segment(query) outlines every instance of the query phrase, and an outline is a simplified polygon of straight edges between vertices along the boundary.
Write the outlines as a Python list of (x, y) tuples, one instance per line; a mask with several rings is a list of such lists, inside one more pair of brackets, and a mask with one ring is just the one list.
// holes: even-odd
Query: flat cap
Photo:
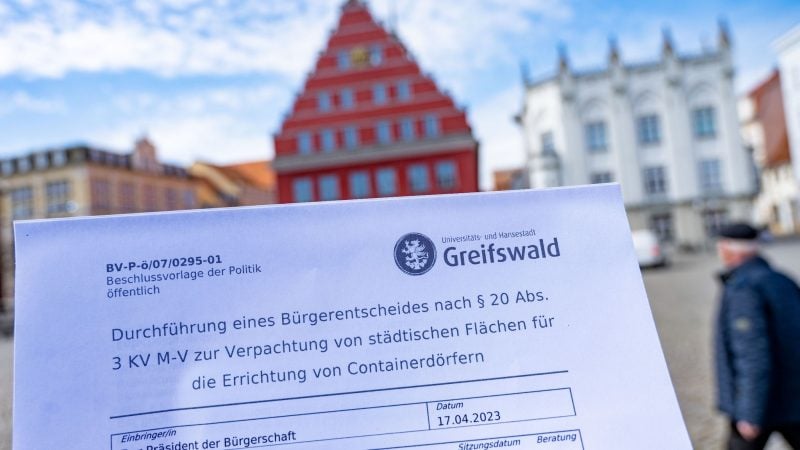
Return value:
[(746, 223), (740, 222), (738, 223), (732, 223), (721, 227), (718, 233), (719, 238), (723, 238), (741, 240), (756, 240), (759, 236), (759, 230)]

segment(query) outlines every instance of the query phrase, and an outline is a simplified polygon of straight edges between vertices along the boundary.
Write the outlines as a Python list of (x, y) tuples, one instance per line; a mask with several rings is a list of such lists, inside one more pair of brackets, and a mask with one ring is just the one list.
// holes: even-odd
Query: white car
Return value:
[(658, 238), (653, 231), (645, 229), (632, 231), (633, 242), (639, 265), (643, 268), (648, 267), (658, 267), (666, 265), (668, 261), (663, 248)]

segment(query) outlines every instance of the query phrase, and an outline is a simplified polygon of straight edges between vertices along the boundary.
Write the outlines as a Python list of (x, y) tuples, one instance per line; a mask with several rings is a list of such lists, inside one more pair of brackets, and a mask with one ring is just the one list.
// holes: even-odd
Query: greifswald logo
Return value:
[(429, 271), (434, 265), (436, 258), (436, 249), (432, 240), (420, 233), (408, 233), (400, 238), (397, 242), (394, 249), (394, 256), (397, 266), (405, 273), (411, 275), (421, 275)]

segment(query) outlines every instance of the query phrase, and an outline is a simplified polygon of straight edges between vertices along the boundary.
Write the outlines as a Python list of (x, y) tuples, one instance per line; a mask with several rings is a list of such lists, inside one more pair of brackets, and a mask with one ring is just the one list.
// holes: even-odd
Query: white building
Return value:
[(651, 228), (664, 239), (690, 248), (704, 245), (721, 223), (731, 219), (745, 220), (750, 218), (755, 179), (752, 161), (742, 145), (734, 95), (730, 40), (726, 29), (721, 25), (717, 50), (689, 56), (676, 54), (669, 34), (665, 31), (660, 60), (646, 63), (624, 64), (615, 45), (612, 41), (607, 68), (584, 72), (571, 69), (563, 50), (560, 55), (558, 73), (553, 77), (534, 82), (527, 81), (523, 112), (517, 118), (523, 129), (531, 187), (536, 188), (615, 181), (620, 182), (632, 229)]
[(788, 130), (790, 151), (796, 180), (800, 180), (800, 24), (775, 41), (774, 47), (778, 53), (779, 65), (781, 76), (781, 85), (786, 123)]

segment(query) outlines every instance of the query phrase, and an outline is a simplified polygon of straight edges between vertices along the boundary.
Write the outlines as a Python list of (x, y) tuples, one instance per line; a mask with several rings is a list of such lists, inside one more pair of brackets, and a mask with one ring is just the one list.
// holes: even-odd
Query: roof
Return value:
[(526, 168), (522, 167), (496, 170), (493, 172), (494, 184), (494, 190), (498, 191), (507, 190), (518, 189), (522, 187), (519, 182), (521, 181), (523, 186), (527, 180), (522, 179), (528, 174)]
[(774, 41), (772, 45), (775, 50), (779, 53), (781, 53), (789, 49), (800, 42), (800, 25), (797, 25), (782, 35)]
[(791, 156), (785, 119), (779, 71), (775, 69), (766, 79), (751, 91), (750, 96), (754, 100), (756, 120), (760, 121), (764, 130), (765, 156), (764, 166), (773, 167), (787, 163), (791, 160)]
[(276, 183), (276, 176), (269, 160), (263, 160), (223, 166), (218, 166), (218, 169), (229, 178), (236, 179), (255, 187), (264, 190), (271, 190), (275, 189)]
[[(87, 163), (140, 173), (148, 172), (152, 174), (185, 178), (189, 175), (184, 167), (159, 162), (153, 158), (153, 164), (147, 171), (133, 163), (134, 153), (120, 153), (90, 146), (83, 144), (79, 144), (33, 152), (19, 156), (0, 159), (0, 165), (7, 166), (3, 169), (6, 175), (13, 173), (26, 173), (32, 170), (38, 171), (73, 163)], [(20, 170), (20, 166), (27, 167)]]
[[(663, 60), (649, 60), (639, 62), (621, 63), (622, 70), (629, 73), (638, 72), (656, 71), (662, 69), (665, 64)], [(612, 70), (611, 66), (607, 65), (602, 67), (597, 67), (582, 69), (571, 69), (571, 75), (577, 80), (600, 78), (606, 76), (610, 76)], [(686, 65), (691, 64), (706, 63), (716, 61), (719, 57), (719, 53), (707, 52), (708, 53), (679, 55), (675, 59), (679, 62), (677, 63)], [(551, 82), (558, 80), (559, 75), (556, 71), (551, 73), (531, 80), (525, 80), (525, 87), (532, 88)]]
[(780, 72), (775, 68), (766, 79), (754, 87), (747, 95), (753, 102), (755, 114), (755, 120), (761, 124), (764, 135), (764, 159), (762, 163), (764, 167), (774, 167), (788, 163), (791, 159), (783, 102), (780, 79)]

